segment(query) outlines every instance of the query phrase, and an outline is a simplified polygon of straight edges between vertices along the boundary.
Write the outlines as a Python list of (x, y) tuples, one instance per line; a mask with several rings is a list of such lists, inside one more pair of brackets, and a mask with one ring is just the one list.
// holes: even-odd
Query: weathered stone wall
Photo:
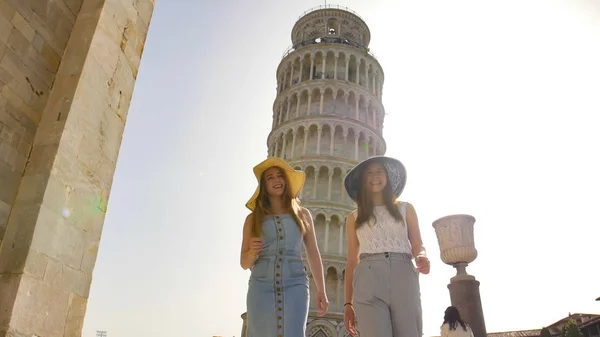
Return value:
[(4, 234), (9, 213), (12, 207), (37, 129), (62, 57), (83, 0), (48, 1), (0, 0), (0, 241)]
[(0, 0), (0, 239), (0, 336), (34, 336), (55, 337), (80, 336), (110, 190), (128, 110), (155, 0)]

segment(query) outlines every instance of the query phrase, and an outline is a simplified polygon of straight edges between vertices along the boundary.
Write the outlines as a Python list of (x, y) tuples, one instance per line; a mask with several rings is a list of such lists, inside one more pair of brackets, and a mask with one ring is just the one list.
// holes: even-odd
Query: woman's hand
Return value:
[(257, 255), (261, 252), (263, 245), (263, 239), (259, 237), (252, 237), (250, 240), (250, 246), (249, 250), (252, 255), (255, 256), (259, 256)]
[(353, 336), (357, 336), (358, 334), (356, 329), (355, 320), (355, 314), (353, 306), (349, 304), (346, 304), (344, 310), (344, 322), (346, 330), (349, 334)]
[(429, 259), (425, 256), (418, 256), (416, 259), (417, 271), (423, 274), (428, 274), (430, 270), (430, 263)]
[(324, 291), (319, 291), (317, 294), (317, 299), (316, 297), (317, 303), (317, 307), (320, 311), (319, 310), (318, 316), (323, 316), (327, 314), (328, 309), (328, 305), (329, 303), (326, 295)]

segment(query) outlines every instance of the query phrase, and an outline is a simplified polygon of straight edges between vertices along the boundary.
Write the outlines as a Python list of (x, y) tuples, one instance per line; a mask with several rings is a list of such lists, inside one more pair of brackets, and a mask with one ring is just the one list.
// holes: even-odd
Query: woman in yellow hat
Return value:
[(254, 194), (245, 206), (253, 212), (247, 216), (244, 225), (240, 262), (243, 269), (251, 269), (247, 299), (247, 337), (305, 337), (309, 303), (309, 281), (301, 257), (303, 243), (306, 250), (307, 260), (317, 288), (317, 297), (316, 301), (320, 316), (327, 314), (328, 302), (325, 292), (322, 261), (318, 248), (311, 214), (306, 208), (300, 207), (297, 197), (305, 181), (305, 172), (295, 170), (285, 161), (279, 158), (271, 157), (254, 167), (254, 172), (259, 184)]

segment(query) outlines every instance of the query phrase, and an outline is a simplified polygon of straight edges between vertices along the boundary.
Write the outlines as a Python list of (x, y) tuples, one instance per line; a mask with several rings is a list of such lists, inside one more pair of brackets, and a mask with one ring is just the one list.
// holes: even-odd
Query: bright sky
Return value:
[[(441, 262), (432, 221), (447, 214), (466, 213), (476, 216), (475, 235), (479, 258), (466, 270), (480, 281), (487, 332), (539, 328), (566, 316), (570, 312), (600, 313), (600, 270), (598, 266), (600, 227), (598, 212), (600, 185), (600, 0), (552, 0), (448, 1), (348, 0), (345, 4), (362, 15), (372, 32), (371, 46), (386, 73), (382, 99), (388, 114), (383, 124), (388, 155), (401, 159), (408, 169), (408, 183), (402, 198), (414, 204), (432, 263), (432, 274), (421, 277), (425, 336), (438, 335), (444, 311), (450, 302), (447, 284), (455, 269)], [(217, 1), (157, 0), (119, 158), (85, 320), (84, 337), (94, 337), (96, 330), (108, 330), (108, 337), (143, 336), (240, 336), (249, 272), (239, 268), (239, 255), (243, 221), (247, 213), (244, 204), (256, 187), (251, 168), (266, 157), (266, 139), (272, 124), (272, 106), (276, 93), (275, 71), (290, 40), (291, 28), (302, 12), (323, 2), (303, 0)]]

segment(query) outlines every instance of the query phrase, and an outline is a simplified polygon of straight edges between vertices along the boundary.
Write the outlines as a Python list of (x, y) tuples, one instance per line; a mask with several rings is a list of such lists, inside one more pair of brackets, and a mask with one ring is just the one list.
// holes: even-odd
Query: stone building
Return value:
[[(291, 34), (292, 45), (286, 52), (277, 69), (277, 94), (273, 107), (273, 119), (272, 130), (267, 139), (268, 155), (284, 158), (293, 166), (306, 172), (307, 179), (300, 197), (302, 204), (310, 210), (314, 218), (318, 243), (323, 259), (328, 297), (330, 302), (329, 313), (326, 317), (316, 317), (316, 288), (311, 280), (311, 303), (306, 337), (342, 337), (347, 335), (343, 323), (344, 285), (344, 273), (346, 252), (345, 231), (345, 218), (355, 208), (354, 203), (345, 192), (343, 180), (348, 171), (360, 161), (374, 155), (385, 154), (386, 146), (382, 133), (385, 111), (381, 100), (384, 77), (381, 65), (369, 50), (370, 32), (366, 23), (359, 15), (346, 8), (321, 6), (304, 13), (293, 26)], [(241, 337), (245, 337), (245, 313)]]
[(124, 128), (155, 0), (0, 0), (0, 336), (80, 337), (109, 194)]

